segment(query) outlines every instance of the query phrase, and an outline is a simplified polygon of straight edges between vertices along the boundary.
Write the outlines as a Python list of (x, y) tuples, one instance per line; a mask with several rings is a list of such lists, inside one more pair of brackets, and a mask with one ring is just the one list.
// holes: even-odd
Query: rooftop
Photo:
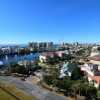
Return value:
[(94, 55), (96, 56), (89, 57), (89, 60), (100, 61), (100, 55)]

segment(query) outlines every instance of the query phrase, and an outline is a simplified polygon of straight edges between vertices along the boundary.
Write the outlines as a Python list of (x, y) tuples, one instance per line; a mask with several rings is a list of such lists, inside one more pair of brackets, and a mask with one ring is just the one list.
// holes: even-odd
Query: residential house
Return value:
[(60, 78), (62, 78), (66, 76), (71, 76), (72, 72), (73, 71), (75, 67), (77, 67), (75, 63), (65, 62), (64, 62), (60, 70)]
[(82, 64), (81, 70), (84, 71), (84, 72), (88, 79), (89, 83), (95, 84), (93, 85), (98, 88), (100, 84), (100, 55), (97, 49), (97, 47), (93, 47), (92, 52), (90, 57), (88, 57), (89, 61), (87, 62), (83, 65)]

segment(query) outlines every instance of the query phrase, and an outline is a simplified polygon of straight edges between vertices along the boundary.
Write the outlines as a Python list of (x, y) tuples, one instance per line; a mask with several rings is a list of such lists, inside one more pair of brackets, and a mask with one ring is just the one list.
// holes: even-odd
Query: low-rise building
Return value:
[(89, 82), (93, 84), (94, 86), (98, 88), (100, 84), (100, 51), (98, 50), (98, 46), (94, 46), (91, 51), (90, 57), (88, 57), (89, 61), (87, 62), (83, 65), (82, 64), (81, 70), (84, 71), (84, 72), (87, 77)]
[(55, 54), (54, 52), (44, 52), (46, 53), (42, 53), (39, 57), (40, 62), (46, 62), (49, 57), (53, 58)]
[(39, 58), (40, 62), (46, 62), (49, 57), (52, 58), (55, 56), (62, 57), (64, 53), (65, 54), (67, 53), (64, 51), (57, 51), (55, 52), (45, 52), (40, 54)]
[(99, 87), (100, 81), (100, 71), (98, 69), (98, 65), (90, 64), (84, 64), (82, 68), (81, 66), (81, 70), (85, 72), (85, 74), (87, 77), (89, 82), (93, 84), (94, 84), (95, 87)]
[(72, 73), (76, 66), (77, 67), (79, 67), (74, 64), (75, 63), (66, 62), (64, 63), (63, 63), (61, 68), (60, 71), (60, 78), (62, 78), (66, 76), (70, 76), (71, 78)]

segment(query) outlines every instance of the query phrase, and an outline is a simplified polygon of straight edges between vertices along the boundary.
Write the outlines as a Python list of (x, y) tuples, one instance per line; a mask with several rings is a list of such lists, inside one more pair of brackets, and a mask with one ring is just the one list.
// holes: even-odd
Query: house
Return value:
[(63, 63), (62, 68), (60, 70), (60, 78), (62, 78), (68, 75), (67, 74), (66, 72), (68, 72), (68, 61), (67, 63)]
[(65, 54), (65, 51), (56, 51), (55, 54), (60, 57), (64, 56), (62, 55)]
[(66, 62), (64, 63), (63, 64), (60, 70), (60, 78), (62, 78), (66, 76), (71, 76), (72, 72), (73, 71), (75, 67), (77, 67), (75, 63)]
[(46, 62), (49, 57), (53, 58), (55, 54), (54, 52), (46, 52), (41, 54), (40, 54), (39, 58), (40, 62)]
[(99, 65), (88, 63), (90, 64), (84, 64), (81, 68), (82, 71), (84, 71), (86, 76), (87, 76), (89, 83), (93, 83), (95, 87), (97, 87), (98, 89), (100, 82), (100, 70), (99, 72), (98, 67)]
[(94, 84), (95, 87), (98, 88), (100, 84), (100, 55), (93, 55), (95, 56), (90, 56), (89, 58), (89, 62), (88, 62), (83, 65), (82, 64), (81, 70), (84, 71), (87, 77), (89, 82)]
[(65, 52), (66, 51), (58, 51), (54, 52), (45, 52), (40, 54), (39, 58), (40, 62), (46, 62), (49, 57), (52, 58), (55, 56), (62, 57)]

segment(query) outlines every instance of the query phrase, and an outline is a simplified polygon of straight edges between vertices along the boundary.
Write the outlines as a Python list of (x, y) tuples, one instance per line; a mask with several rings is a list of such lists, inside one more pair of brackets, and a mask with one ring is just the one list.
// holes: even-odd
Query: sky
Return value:
[(77, 42), (75, 41), (82, 42), (100, 42), (100, 0), (0, 0), (0, 44), (17, 43), (15, 44), (22, 43), (27, 43), (31, 41), (38, 41), (36, 42), (45, 41), (52, 41), (57, 43), (60, 42)]

